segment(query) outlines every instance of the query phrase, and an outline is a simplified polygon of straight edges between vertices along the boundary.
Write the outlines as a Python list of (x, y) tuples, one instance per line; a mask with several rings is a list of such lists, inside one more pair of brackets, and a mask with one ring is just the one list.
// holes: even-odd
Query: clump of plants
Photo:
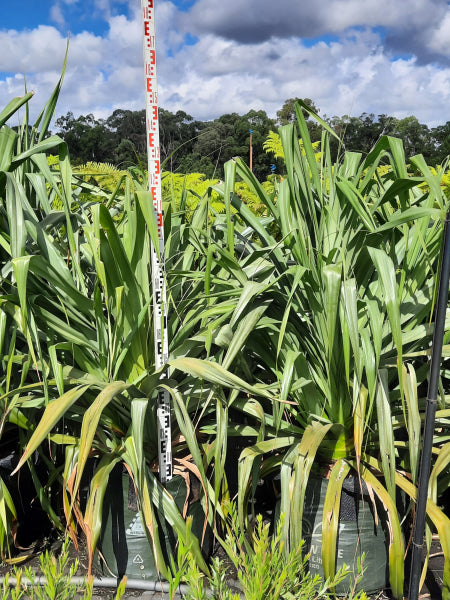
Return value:
[(343, 600), (366, 600), (365, 592), (355, 592), (357, 581), (363, 576), (362, 565), (355, 581), (351, 581), (349, 568), (345, 565), (332, 577), (325, 580), (318, 574), (313, 575), (308, 569), (308, 556), (304, 551), (303, 543), (286, 553), (282, 533), (283, 514), (272, 536), (270, 532), (270, 524), (264, 522), (262, 516), (258, 514), (251, 530), (245, 531), (240, 527), (236, 509), (230, 504), (226, 536), (220, 541), (239, 580), (230, 582), (229, 571), (224, 560), (216, 557), (212, 562), (209, 576), (205, 576), (199, 569), (190, 552), (189, 546), (180, 539), (178, 551), (178, 565), (170, 579), (170, 596), (172, 600), (180, 582), (185, 582), (187, 589), (183, 590), (187, 600), (205, 600), (209, 598), (216, 600), (262, 600), (316, 600), (330, 598), (336, 585), (348, 582), (348, 593), (342, 595)]
[[(156, 566), (163, 576), (167, 573), (162, 529), (156, 526), (157, 514), (177, 536), (184, 532), (184, 514), (159, 478), (156, 407), (158, 391), (164, 385), (170, 389), (174, 413), (172, 448), (174, 474), (188, 483), (194, 478), (208, 527), (213, 526), (217, 494), (222, 486), (225, 445), (214, 442), (219, 411), (226, 422), (221, 389), (186, 375), (185, 356), (206, 356), (202, 339), (192, 344), (188, 338), (197, 325), (185, 327), (186, 313), (202, 319), (206, 304), (204, 271), (208, 262), (210, 227), (207, 197), (202, 198), (192, 215), (169, 206), (165, 216), (165, 259), (167, 278), (171, 374), (155, 367), (152, 301), (151, 239), (158, 248), (156, 218), (144, 174), (132, 169), (123, 182), (106, 191), (73, 171), (65, 142), (57, 136), (47, 136), (62, 80), (33, 126), (26, 119), (17, 132), (5, 123), (32, 99), (32, 93), (13, 100), (0, 114), (0, 256), (3, 267), (0, 276), (0, 401), (2, 409), (0, 437), (8, 430), (16, 449), (14, 469), (30, 469), (37, 497), (56, 528), (69, 533), (75, 543), (80, 532), (86, 536), (90, 570), (101, 531), (103, 506), (111, 474), (117, 465), (126, 467), (136, 488), (141, 517)], [(6, 559), (15, 543), (11, 533), (17, 514), (5, 477), (0, 482), (0, 551)], [(223, 383), (255, 393), (245, 381), (224, 375), (213, 368), (213, 376), (224, 376)], [(197, 540), (190, 547), (202, 569), (208, 570)], [(93, 467), (87, 482), (87, 502), (81, 499), (87, 467)], [(35, 467), (35, 460), (44, 465), (47, 475), (40, 480)], [(214, 486), (206, 474), (215, 461)], [(47, 161), (49, 152), (58, 158)], [(219, 231), (218, 248), (224, 236)]]
[[(212, 317), (203, 330), (223, 348), (221, 366), (272, 394), (272, 400), (255, 397), (232, 405), (246, 420), (234, 423), (234, 436), (238, 430), (255, 441), (242, 451), (239, 463), (238, 509), (243, 527), (248, 526), (249, 504), (260, 478), (278, 477), (280, 509), (286, 516), (282, 528), (286, 551), (297, 546), (303, 538), (303, 515), (306, 490), (314, 475), (313, 465), (320, 465), (328, 477), (322, 517), (322, 565), (326, 578), (336, 570), (340, 502), (345, 478), (353, 476), (370, 499), (365, 505), (387, 516), (389, 583), (396, 599), (403, 596), (405, 547), (401, 521), (406, 512), (399, 503), (400, 489), (409, 499), (406, 514), (414, 504), (428, 363), (436, 283), (438, 276), (443, 227), (448, 201), (441, 186), (442, 172), (433, 173), (420, 155), (411, 158), (408, 166), (401, 140), (383, 136), (368, 156), (346, 151), (336, 161), (332, 159), (329, 136), (335, 135), (325, 123), (320, 158), (315, 152), (300, 106), (296, 107), (301, 143), (294, 124), (279, 128), (286, 174), (273, 193), (269, 195), (240, 158), (226, 165), (222, 194), (227, 210), (225, 246), (211, 254), (209, 298)], [(429, 536), (433, 526), (439, 532), (446, 560), (443, 595), (450, 594), (450, 519), (436, 506), (437, 481), (449, 463), (444, 444), (448, 440), (449, 372), (443, 370), (435, 448), (436, 460), (432, 474), (432, 494), (428, 504)], [(264, 216), (255, 215), (233, 191), (237, 180), (243, 180), (266, 207)], [(231, 208), (236, 209), (242, 223), (232, 217)], [(219, 294), (227, 288), (226, 299)]]
[[(75, 583), (74, 578), (78, 572), (79, 564), (78, 560), (71, 562), (69, 551), (70, 539), (66, 538), (58, 554), (48, 550), (40, 556), (40, 572), (36, 572), (30, 567), (20, 567), (14, 566), (12, 573), (5, 576), (0, 590), (1, 600), (59, 600), (91, 600), (93, 595), (93, 583), (85, 578), (80, 582)], [(122, 581), (117, 588), (114, 600), (121, 600), (125, 591), (126, 581)]]

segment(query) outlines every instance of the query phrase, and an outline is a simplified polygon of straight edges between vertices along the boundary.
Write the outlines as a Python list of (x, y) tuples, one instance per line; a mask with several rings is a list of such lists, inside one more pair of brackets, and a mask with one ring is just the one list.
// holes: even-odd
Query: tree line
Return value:
[[(281, 167), (273, 157), (264, 151), (263, 144), (269, 132), (276, 130), (278, 126), (295, 122), (295, 103), (298, 98), (290, 98), (284, 103), (274, 119), (269, 117), (264, 110), (251, 110), (242, 116), (236, 113), (226, 114), (212, 121), (198, 121), (182, 110), (173, 113), (163, 108), (159, 109), (161, 161), (165, 161), (165, 170), (183, 173), (198, 172), (205, 173), (208, 178), (223, 177), (223, 164), (235, 155), (250, 159), (250, 141), (252, 149), (252, 168), (257, 178), (264, 179), (274, 168)], [(67, 142), (71, 157), (75, 164), (82, 164), (90, 161), (108, 163), (123, 168), (140, 163), (146, 166), (146, 110), (136, 111), (117, 109), (106, 119), (97, 119), (91, 114), (77, 118), (70, 112), (54, 121), (60, 136)], [(346, 149), (367, 154), (382, 134), (402, 138), (407, 157), (421, 153), (430, 165), (441, 164), (450, 154), (450, 121), (433, 128), (419, 122), (415, 115), (400, 119), (390, 116), (364, 113), (358, 117), (347, 116), (323, 118), (341, 138)], [(312, 141), (319, 141), (321, 137), (321, 126), (312, 117), (305, 113)], [(340, 150), (338, 140), (333, 140), (332, 152), (336, 155)], [(310, 99), (303, 99), (316, 113), (317, 108)]]

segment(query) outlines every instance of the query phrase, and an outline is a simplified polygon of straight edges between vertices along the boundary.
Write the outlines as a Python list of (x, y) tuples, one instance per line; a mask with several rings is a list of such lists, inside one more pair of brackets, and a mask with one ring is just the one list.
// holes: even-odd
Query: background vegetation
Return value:
[[(264, 152), (263, 144), (270, 130), (276, 130), (278, 126), (296, 122), (295, 99), (288, 99), (277, 113), (277, 119), (269, 118), (263, 110), (251, 110), (246, 115), (226, 114), (212, 121), (201, 122), (181, 110), (174, 113), (160, 108), (160, 136), (162, 161), (170, 157), (165, 166), (169, 171), (183, 173), (204, 173), (207, 177), (223, 179), (224, 173), (223, 164), (235, 156), (248, 157), (249, 153), (250, 129), (252, 129), (253, 161), (253, 170), (259, 179), (265, 179), (271, 171), (270, 165), (275, 163), (279, 170), (283, 164)], [(104, 162), (125, 168), (141, 162), (146, 165), (145, 124), (145, 111), (134, 111), (118, 109), (107, 119), (95, 119), (92, 114), (76, 117), (70, 112), (56, 120), (57, 132), (67, 144), (73, 163)], [(401, 119), (386, 115), (363, 114), (358, 117), (343, 116), (323, 117), (338, 135), (346, 150), (367, 154), (383, 134), (402, 138), (407, 158), (419, 153), (423, 155), (429, 164), (441, 164), (450, 153), (450, 122), (431, 128), (411, 116)], [(305, 112), (309, 133), (313, 142), (321, 140), (321, 127)], [(332, 159), (336, 158), (340, 145), (334, 137), (331, 142)], [(311, 100), (306, 99), (305, 103), (317, 112), (317, 108)]]

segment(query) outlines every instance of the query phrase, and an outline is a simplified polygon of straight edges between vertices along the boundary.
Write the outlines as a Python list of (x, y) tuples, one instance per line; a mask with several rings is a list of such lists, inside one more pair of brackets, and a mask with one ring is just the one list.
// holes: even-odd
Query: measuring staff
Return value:
[[(158, 251), (151, 241), (151, 258), (153, 293), (155, 360), (155, 368), (159, 369), (168, 362), (168, 344), (167, 313), (164, 256), (164, 235), (161, 184), (159, 127), (156, 64), (154, 0), (141, 0), (143, 16), (143, 50), (145, 75), (146, 121), (148, 164), (148, 184), (152, 197), (157, 220), (158, 240)], [(172, 479), (171, 421), (170, 412), (170, 393), (166, 390), (159, 390), (157, 398), (158, 447), (160, 481), (164, 483)], [(169, 376), (168, 370), (165, 370), (165, 377)]]

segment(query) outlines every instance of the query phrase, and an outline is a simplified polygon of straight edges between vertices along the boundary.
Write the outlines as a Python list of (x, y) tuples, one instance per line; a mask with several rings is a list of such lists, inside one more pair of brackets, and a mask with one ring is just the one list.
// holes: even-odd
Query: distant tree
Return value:
[(140, 162), (145, 166), (147, 165), (147, 157), (144, 151), (139, 153), (138, 154), (136, 146), (130, 139), (122, 138), (119, 144), (115, 149), (114, 154), (115, 159), (114, 163), (122, 169), (127, 169), (128, 167), (133, 166)]
[(377, 119), (380, 125), (380, 129), (379, 136), (386, 135), (393, 135), (394, 133), (397, 120), (396, 118), (385, 114), (380, 114)]
[(179, 169), (180, 162), (193, 151), (197, 136), (204, 125), (200, 122), (194, 120), (192, 116), (180, 110), (175, 113), (171, 112), (160, 107), (159, 112), (160, 140), (161, 160), (170, 159), (165, 168), (173, 172)]
[[(270, 165), (275, 159), (264, 151), (263, 144), (271, 130), (276, 131), (277, 126), (296, 122), (295, 104), (299, 98), (291, 98), (285, 101), (275, 120), (268, 117), (265, 111), (250, 110), (245, 114), (227, 113), (212, 121), (203, 122), (180, 110), (175, 113), (159, 108), (161, 158), (168, 170), (181, 173), (201, 172), (210, 177), (223, 177), (223, 164), (230, 159), (238, 155), (249, 163), (250, 133), (252, 129), (253, 171), (259, 179), (264, 180), (270, 172)], [(74, 164), (84, 164), (90, 161), (101, 163), (110, 163), (123, 169), (140, 161), (145, 165), (147, 158), (145, 110), (136, 111), (117, 109), (105, 120), (97, 119), (91, 114), (75, 118), (72, 112), (58, 118), (55, 123), (60, 135), (67, 143)], [(430, 130), (427, 125), (420, 123), (416, 117), (410, 116), (400, 120), (385, 114), (362, 113), (359, 117), (344, 116), (325, 119), (341, 139), (341, 145), (335, 138), (330, 138), (332, 152), (335, 158), (343, 144), (347, 150), (368, 154), (381, 135), (392, 135), (402, 138), (407, 157), (420, 153), (432, 164), (442, 163), (450, 153), (450, 122)], [(322, 126), (303, 109), (303, 113), (313, 142), (321, 140)], [(311, 99), (306, 98), (302, 101), (315, 112), (320, 112)]]
[(196, 140), (194, 145), (193, 152), (196, 156), (207, 158), (213, 165), (221, 164), (220, 165), (224, 164), (225, 147), (230, 144), (229, 133), (231, 128), (222, 121), (228, 119), (230, 115), (226, 115), (217, 120), (207, 123), (201, 133)]
[[(299, 99), (317, 114), (319, 113), (319, 109), (311, 99), (307, 98), (302, 99), (295, 97), (296, 98), (291, 98), (285, 101), (281, 109), (277, 113), (277, 124), (280, 126), (292, 123), (296, 123), (297, 119), (295, 106)], [(313, 142), (321, 140), (321, 126), (306, 110), (302, 108), (303, 115), (304, 115), (311, 138)]]
[(132, 155), (134, 156), (134, 165), (136, 162), (136, 157), (143, 158), (146, 152), (146, 115), (145, 110), (136, 111), (117, 109), (113, 113), (106, 121), (105, 123), (109, 130), (113, 133), (117, 143), (117, 156), (116, 161), (120, 163), (126, 160), (130, 160)]
[[(417, 117), (411, 116), (400, 120), (384, 114), (376, 116), (372, 113), (364, 113), (357, 117), (351, 117), (347, 115), (332, 118), (327, 121), (342, 141), (347, 150), (368, 154), (381, 136), (388, 135), (399, 137), (403, 142), (405, 153), (408, 158), (419, 153), (423, 154), (426, 159), (430, 160), (435, 153), (436, 144), (427, 125), (419, 123)], [(339, 143), (335, 140), (331, 140), (331, 145), (334, 152), (338, 151)]]
[[(300, 99), (296, 97), (294, 98), (290, 98), (285, 101), (281, 109), (277, 111), (277, 123), (280, 125), (284, 125), (295, 122), (297, 121), (295, 104), (300, 100), (318, 114), (319, 110), (315, 104), (311, 99), (307, 98)], [(305, 119), (309, 119), (309, 114), (302, 107), (302, 111), (305, 117)]]
[[(382, 134), (387, 134), (388, 124), (383, 115), (376, 118), (374, 114), (364, 113), (358, 117), (351, 117), (347, 115), (340, 117), (333, 117), (329, 122), (333, 129), (342, 141), (346, 149), (350, 151), (359, 152), (363, 154), (368, 154)], [(332, 146), (335, 150), (339, 143), (332, 139)]]
[(196, 173), (200, 173), (205, 174), (207, 178), (211, 179), (214, 178), (217, 172), (221, 173), (221, 169), (214, 164), (208, 156), (204, 156), (197, 152), (193, 152), (184, 156), (180, 159), (178, 172), (183, 174)]
[(60, 117), (55, 121), (55, 125), (59, 128), (61, 137), (65, 140), (68, 145), (70, 155), (74, 158), (74, 162), (81, 163), (85, 163), (89, 161), (100, 162), (112, 162), (114, 158), (114, 137), (106, 126), (104, 120), (96, 120), (92, 114), (81, 116), (75, 119), (73, 113), (69, 112), (64, 116)]
[(275, 121), (267, 116), (265, 111), (251, 110), (243, 116), (236, 113), (226, 114), (207, 124), (195, 143), (194, 153), (208, 158), (214, 166), (216, 175), (222, 177), (224, 163), (234, 157), (239, 156), (249, 163), (250, 139), (250, 131), (252, 129), (253, 171), (258, 178), (265, 179), (270, 172), (270, 158), (263, 149), (263, 144), (268, 134), (275, 126)]
[(438, 164), (442, 164), (446, 159), (450, 157), (450, 121), (446, 121), (445, 125), (437, 126), (431, 130), (431, 134), (434, 144), (435, 148), (434, 153), (435, 162)]
[[(81, 151), (81, 138), (85, 130), (85, 129), (75, 118), (73, 113), (70, 110), (67, 114), (56, 119), (55, 124), (59, 130), (59, 134), (64, 140), (67, 143), (72, 160), (75, 161), (79, 160), (79, 155)], [(80, 162), (84, 162), (81, 159)]]
[(394, 135), (402, 139), (406, 155), (408, 158), (417, 154), (422, 154), (428, 160), (435, 154), (435, 145), (430, 130), (426, 124), (421, 124), (415, 116), (410, 116), (395, 122)]

